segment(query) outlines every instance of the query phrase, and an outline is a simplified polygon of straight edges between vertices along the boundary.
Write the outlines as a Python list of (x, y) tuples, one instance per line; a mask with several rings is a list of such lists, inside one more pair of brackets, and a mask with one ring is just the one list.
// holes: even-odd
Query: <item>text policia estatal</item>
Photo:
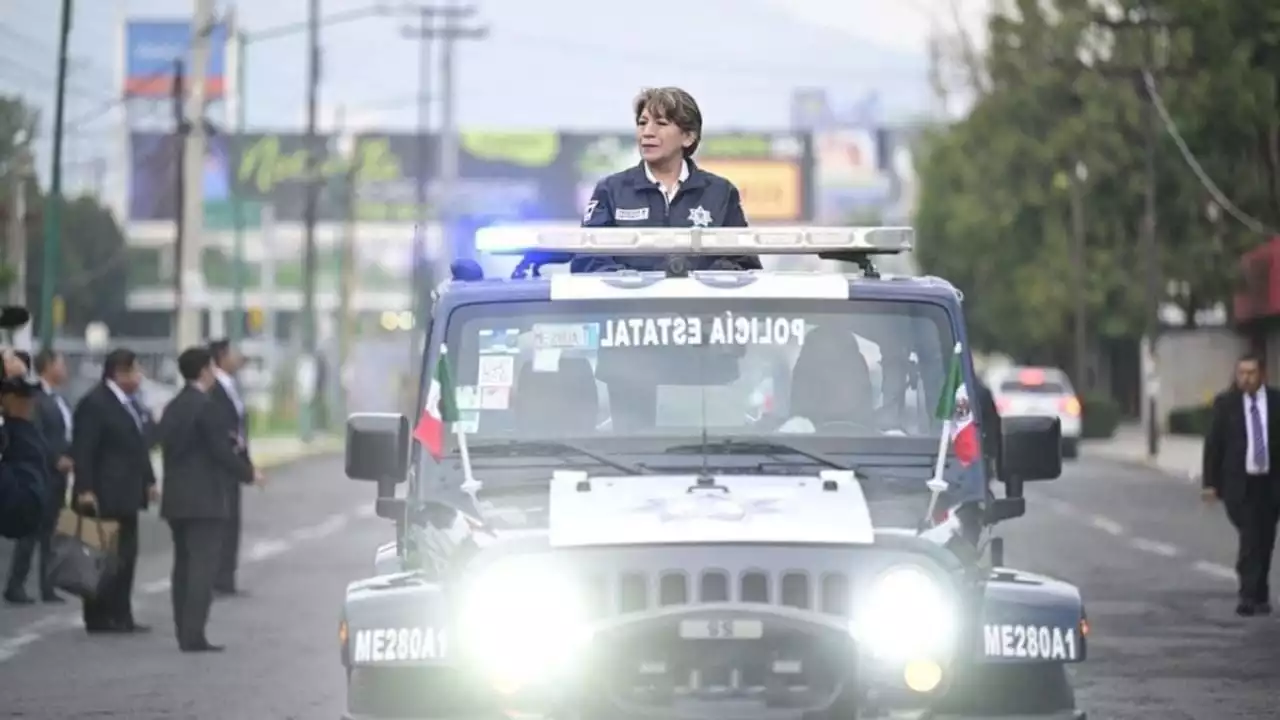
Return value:
[(736, 316), (731, 314), (709, 317), (681, 316), (609, 319), (604, 321), (599, 346), (607, 348), (678, 345), (802, 345), (806, 329), (806, 320), (800, 318)]

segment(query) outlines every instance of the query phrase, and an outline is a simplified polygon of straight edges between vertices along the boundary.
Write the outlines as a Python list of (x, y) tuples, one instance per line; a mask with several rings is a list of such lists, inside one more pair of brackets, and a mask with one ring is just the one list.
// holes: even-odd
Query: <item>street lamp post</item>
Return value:
[(1072, 262), (1074, 317), (1074, 362), (1075, 380), (1078, 386), (1086, 391), (1091, 390), (1087, 361), (1086, 313), (1087, 309), (1085, 286), (1086, 268), (1086, 233), (1083, 196), (1085, 183), (1088, 179), (1088, 168), (1082, 161), (1078, 161), (1075, 166), (1071, 184), (1072, 244)]

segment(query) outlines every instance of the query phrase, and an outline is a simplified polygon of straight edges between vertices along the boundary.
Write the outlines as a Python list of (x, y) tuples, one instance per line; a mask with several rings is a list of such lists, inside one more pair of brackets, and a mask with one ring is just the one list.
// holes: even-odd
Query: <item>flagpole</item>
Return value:
[(949, 419), (944, 421), (940, 439), (938, 452), (932, 477), (926, 484), (931, 493), (930, 501), (925, 518), (925, 525), (932, 521), (941, 493), (947, 489), (948, 485), (943, 478), (947, 452), (949, 448), (953, 422)]
[(474, 477), (469, 452), (467, 441), (467, 434), (461, 423), (455, 422), (454, 426), (464, 478), (462, 489), (467, 491), (478, 490), (480, 486)]

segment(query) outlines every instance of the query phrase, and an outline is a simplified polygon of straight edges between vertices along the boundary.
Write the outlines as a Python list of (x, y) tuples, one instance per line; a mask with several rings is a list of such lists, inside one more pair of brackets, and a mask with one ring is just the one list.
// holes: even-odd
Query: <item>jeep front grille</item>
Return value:
[(826, 573), (817, 579), (807, 572), (793, 571), (773, 573), (757, 570), (742, 572), (735, 578), (725, 570), (707, 570), (694, 577), (682, 570), (670, 570), (652, 574), (625, 570), (615, 575), (590, 577), (587, 582), (594, 616), (598, 618), (643, 611), (653, 608), (702, 603), (733, 602), (769, 604), (816, 611), (831, 615), (847, 617), (850, 611), (851, 589), (848, 575), (843, 573)]

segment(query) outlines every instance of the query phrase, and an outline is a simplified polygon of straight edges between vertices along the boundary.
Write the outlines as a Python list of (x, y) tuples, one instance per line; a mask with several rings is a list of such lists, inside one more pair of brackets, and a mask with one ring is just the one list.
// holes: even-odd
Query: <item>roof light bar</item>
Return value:
[(697, 255), (765, 255), (839, 253), (893, 254), (911, 250), (915, 231), (909, 227), (871, 227), (694, 228), (581, 228), (547, 229), (508, 227), (493, 227), (480, 230), (476, 235), (476, 250), (496, 254), (522, 254), (533, 252), (616, 255), (692, 254)]

